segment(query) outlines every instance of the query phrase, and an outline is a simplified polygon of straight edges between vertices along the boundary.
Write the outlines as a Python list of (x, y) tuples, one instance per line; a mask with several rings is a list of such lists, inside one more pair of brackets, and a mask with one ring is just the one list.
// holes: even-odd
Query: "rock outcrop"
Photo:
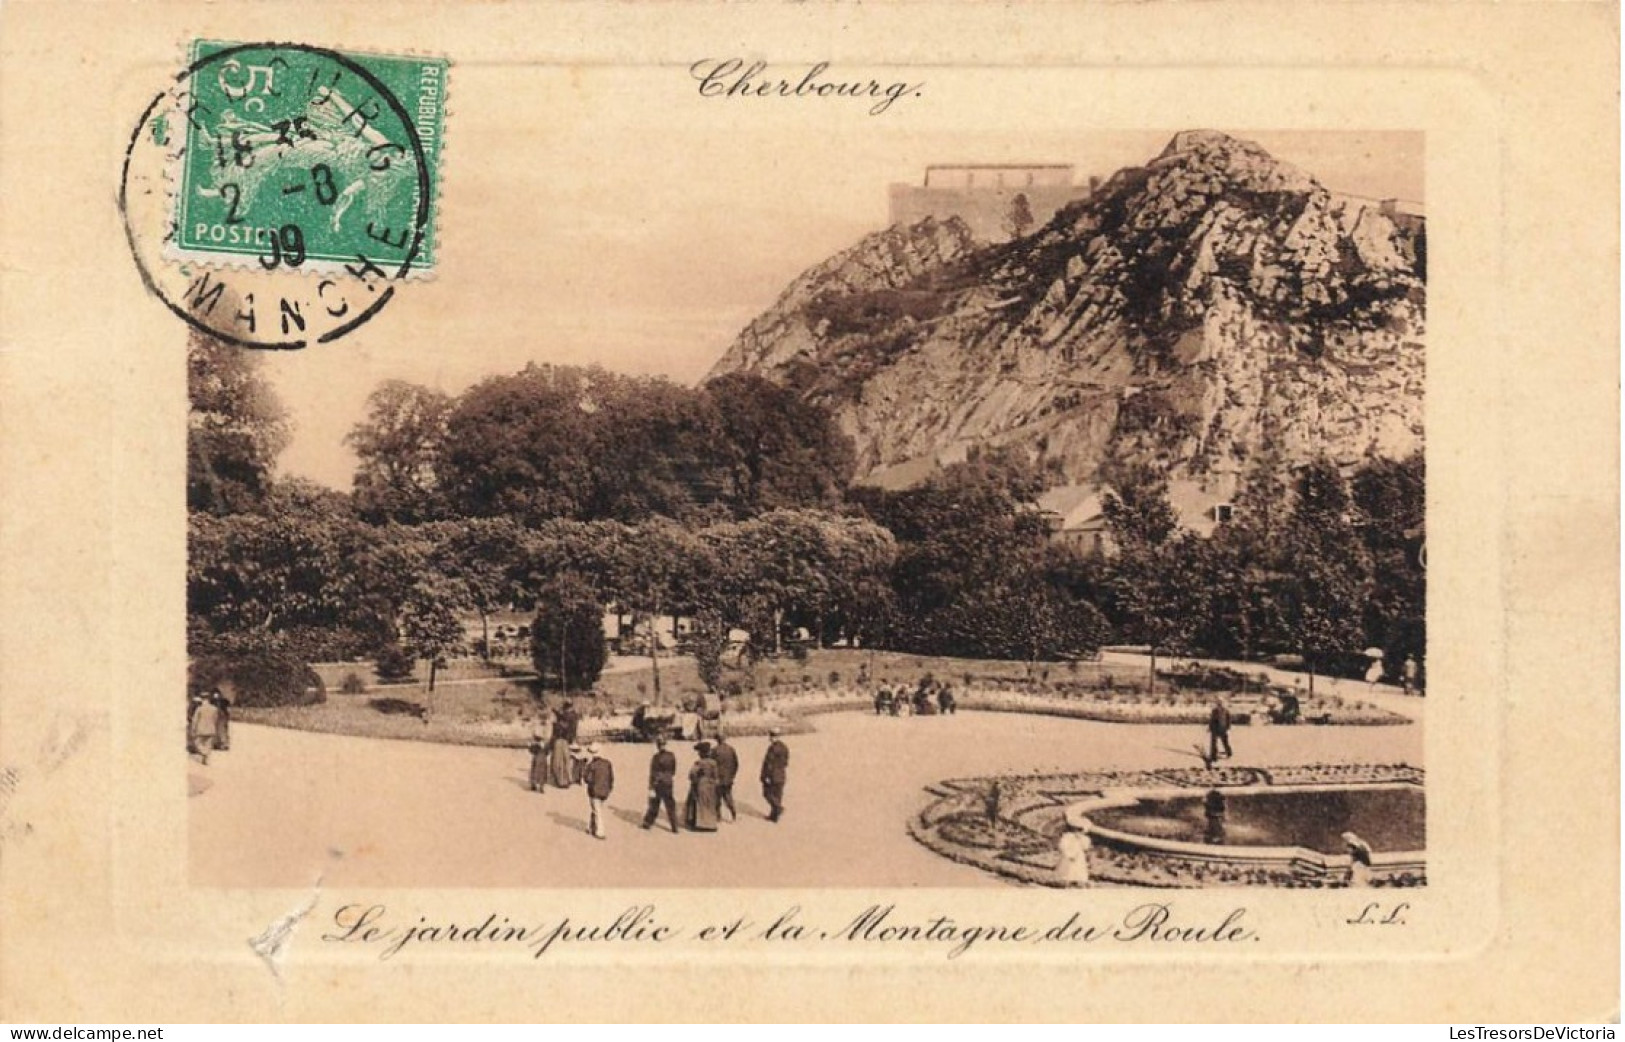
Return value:
[(1423, 442), (1425, 223), (1372, 201), (1338, 195), (1253, 144), (1208, 131), (1179, 133), (1147, 166), (1120, 170), (1089, 199), (1066, 208), (1035, 234), (1002, 245), (979, 246), (956, 220), (887, 229), (806, 272), (736, 340), (712, 373), (754, 370), (830, 406), (856, 442), (860, 474), (920, 473), (922, 461), (952, 462), (978, 446), (1015, 446), (1071, 482), (1091, 481), (1107, 463), (1152, 462), (1176, 477), (1229, 480), (1267, 457), (1289, 466), (1323, 453), (1349, 464), (1371, 454), (1402, 457)]

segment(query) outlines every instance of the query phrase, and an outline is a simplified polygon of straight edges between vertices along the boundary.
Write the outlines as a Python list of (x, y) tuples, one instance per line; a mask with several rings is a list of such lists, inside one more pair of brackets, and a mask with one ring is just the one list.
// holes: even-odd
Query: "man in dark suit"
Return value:
[(717, 765), (718, 777), (718, 793), (720, 805), (726, 807), (730, 815), (730, 820), (737, 821), (737, 812), (733, 798), (732, 789), (739, 770), (739, 761), (737, 751), (727, 743), (725, 736), (719, 733), (711, 754)]
[(770, 730), (771, 741), (764, 758), (761, 771), (763, 794), (770, 807), (769, 821), (778, 822), (783, 814), (783, 795), (786, 782), (789, 753), (787, 746), (782, 742), (780, 729), (774, 728)]
[(674, 795), (674, 782), (677, 766), (675, 755), (666, 748), (667, 741), (663, 736), (656, 738), (657, 751), (651, 759), (649, 779), (649, 801), (642, 828), (649, 829), (654, 824), (661, 806), (664, 806), (671, 830), (674, 834), (678, 832), (677, 818)]
[(590, 818), (589, 831), (595, 838), (606, 839), (607, 835), (604, 826), (607, 815), (606, 803), (612, 793), (614, 781), (613, 767), (610, 761), (602, 756), (600, 746), (595, 742), (588, 746), (587, 752), (590, 759), (583, 771), (583, 780), (586, 785), (589, 802)]
[(1232, 754), (1229, 738), (1231, 726), (1231, 715), (1223, 700), (1214, 702), (1210, 715), (1209, 722), (1210, 741), (1208, 758), (1210, 762), (1218, 759), (1221, 746), (1224, 758), (1230, 758)]

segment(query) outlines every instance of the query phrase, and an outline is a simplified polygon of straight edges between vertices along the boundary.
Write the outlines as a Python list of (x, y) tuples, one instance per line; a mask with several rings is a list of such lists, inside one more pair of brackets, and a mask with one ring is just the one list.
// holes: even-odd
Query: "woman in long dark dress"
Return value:
[(579, 723), (579, 716), (570, 701), (565, 700), (553, 720), (549, 758), (548, 781), (557, 788), (566, 788), (573, 784), (575, 769), (569, 749), (576, 740)]
[(689, 773), (690, 786), (685, 807), (687, 825), (691, 831), (717, 832), (720, 815), (720, 802), (717, 765), (711, 757), (711, 743), (701, 742), (695, 747), (699, 757)]

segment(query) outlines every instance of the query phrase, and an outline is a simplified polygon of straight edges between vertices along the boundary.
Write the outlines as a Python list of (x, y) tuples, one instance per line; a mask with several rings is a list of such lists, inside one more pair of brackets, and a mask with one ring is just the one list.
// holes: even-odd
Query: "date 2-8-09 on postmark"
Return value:
[(375, 316), (402, 280), (432, 272), (437, 262), (438, 159), (444, 135), (447, 61), (420, 57), (349, 55), (296, 43), (237, 44), (201, 41), (192, 46), (192, 62), (170, 90), (155, 100), (136, 127), (126, 157), (121, 203), (132, 250), (147, 286), (184, 320), (222, 339), (248, 346), (295, 348), (336, 339)]

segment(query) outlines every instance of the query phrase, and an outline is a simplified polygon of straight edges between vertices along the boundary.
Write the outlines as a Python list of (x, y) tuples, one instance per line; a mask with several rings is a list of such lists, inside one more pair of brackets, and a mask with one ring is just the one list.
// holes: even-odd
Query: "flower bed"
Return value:
[[(957, 708), (962, 711), (1025, 713), (1105, 722), (1205, 725), (1212, 707), (1212, 695), (1202, 692), (1168, 692), (1153, 696), (1134, 691), (1114, 691), (1080, 687), (1063, 682), (1029, 690), (1001, 682), (996, 686), (978, 682), (966, 687), (954, 685)], [(806, 689), (792, 694), (769, 694), (758, 696), (757, 703), (788, 718), (840, 711), (873, 711), (873, 692), (852, 687)], [(1304, 717), (1336, 725), (1385, 725), (1409, 723), (1407, 718), (1363, 703), (1351, 702), (1333, 696), (1304, 701)], [(1264, 724), (1261, 700), (1230, 698), (1234, 722), (1239, 726)]]
[[(300, 730), (358, 736), (487, 746), (522, 747), (541, 720), (541, 709), (525, 682), (491, 678), (476, 683), (448, 684), (432, 695), (414, 688), (369, 688), (361, 694), (335, 696), (317, 706), (238, 710), (235, 719)], [(1205, 724), (1211, 703), (1208, 695), (1170, 692), (1151, 697), (1132, 690), (1099, 690), (1064, 681), (1051, 684), (1000, 679), (953, 685), (959, 711), (1022, 713), (1118, 723)], [(720, 726), (731, 737), (762, 736), (775, 727), (792, 734), (817, 730), (811, 718), (822, 713), (873, 710), (873, 691), (852, 685), (822, 687), (811, 685), (726, 699)], [(584, 711), (580, 733), (583, 739), (626, 740), (631, 738), (630, 705), (578, 696), (576, 705)], [(1329, 723), (1350, 725), (1406, 723), (1405, 718), (1376, 708), (1333, 698), (1305, 705), (1306, 715), (1323, 714)], [(1233, 718), (1239, 726), (1260, 719), (1242, 698), (1232, 698)]]
[[(1085, 688), (1059, 683), (1044, 692), (976, 686), (957, 693), (960, 707), (967, 709), (1003, 712), (1024, 712), (1118, 723), (1206, 724), (1214, 700), (1210, 693), (1199, 691), (1170, 691), (1152, 695), (1137, 691), (1119, 691)], [(1366, 726), (1409, 723), (1406, 717), (1369, 705), (1330, 696), (1303, 700), (1302, 710), (1305, 723)], [(1228, 699), (1234, 724), (1241, 726), (1268, 724), (1261, 698), (1233, 696)]]

